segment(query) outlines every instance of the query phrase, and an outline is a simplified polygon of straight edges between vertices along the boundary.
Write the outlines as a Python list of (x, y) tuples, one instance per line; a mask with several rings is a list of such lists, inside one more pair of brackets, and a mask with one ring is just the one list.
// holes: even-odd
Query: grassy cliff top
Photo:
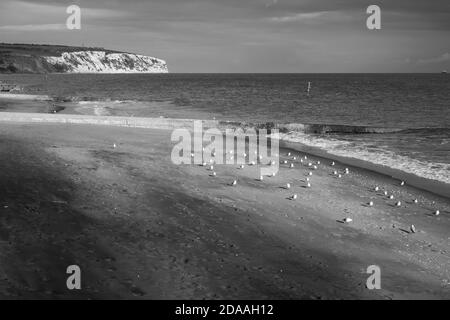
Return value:
[(34, 44), (16, 44), (0, 43), (0, 56), (5, 55), (24, 55), (47, 56), (60, 56), (64, 52), (89, 51), (104, 51), (108, 53), (123, 53), (119, 51), (110, 50), (99, 47), (80, 47), (70, 46), (56, 45)]

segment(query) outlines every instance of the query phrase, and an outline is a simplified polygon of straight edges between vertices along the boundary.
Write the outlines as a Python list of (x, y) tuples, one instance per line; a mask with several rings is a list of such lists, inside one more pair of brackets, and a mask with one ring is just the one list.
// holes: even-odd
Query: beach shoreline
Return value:
[[(14, 112), (3, 111), (0, 115), (0, 122), (39, 123), (64, 123), (120, 126), (124, 127), (139, 128), (162, 129), (173, 130), (182, 128), (192, 130), (195, 121), (201, 122), (204, 129), (217, 128), (221, 130), (230, 129), (241, 129), (245, 130), (249, 129), (253, 130), (259, 128), (254, 124), (242, 124), (232, 121), (196, 119), (171, 118), (162, 116), (158, 117), (119, 116), (113, 115), (83, 114), (78, 112), (76, 108), (67, 109), (64, 107), (59, 106), (61, 111), (49, 111), (59, 107), (44, 99), (45, 96), (41, 96), (43, 100), (32, 100), (30, 95), (22, 95), (30, 98), (19, 98), (20, 104), (13, 107)], [(376, 172), (401, 181), (405, 181), (413, 186), (423, 190), (446, 198), (450, 198), (450, 184), (440, 181), (422, 177), (412, 173), (360, 159), (335, 155), (319, 148), (310, 146), (300, 142), (293, 142), (288, 139), (281, 138), (279, 143), (288, 148), (320, 157), (324, 158), (327, 161), (339, 161), (347, 165)], [(302, 125), (305, 131), (318, 125)], [(375, 127), (368, 132), (379, 131), (382, 129)], [(0, 102), (7, 103), (7, 99), (2, 99), (0, 94)], [(26, 112), (31, 109), (37, 113)], [(283, 129), (286, 125), (279, 124)], [(43, 101), (46, 105), (40, 105)], [(16, 112), (18, 108), (21, 112)], [(276, 124), (273, 128), (277, 128)]]
[[(323, 161), (311, 178), (312, 188), (305, 188), (306, 173), (311, 170), (286, 155), (289, 151), (299, 157), (306, 153), (287, 149), (280, 150), (281, 159), (295, 163), (294, 170), (282, 164), (278, 175), (259, 181), (258, 167), (246, 167), (242, 170), (232, 165), (216, 165), (217, 178), (207, 168), (196, 165), (175, 166), (170, 159), (171, 148), (170, 130), (50, 123), (3, 123), (0, 129), (3, 194), (2, 210), (7, 223), (2, 225), (2, 270), (6, 270), (10, 282), (0, 286), (0, 297), (11, 298), (18, 296), (43, 298), (102, 298), (201, 299), (388, 299), (449, 298), (449, 226), (450, 202), (444, 198), (425, 193), (411, 186), (399, 187), (398, 180), (350, 167), (350, 173), (337, 180), (331, 170), (342, 171), (346, 165), (339, 163), (334, 167)], [(75, 294), (64, 289), (65, 264), (79, 263), (86, 272), (86, 290)], [(368, 290), (365, 285), (369, 265), (379, 265), (382, 270), (382, 290)], [(376, 184), (396, 196), (392, 201), (372, 189)], [(435, 208), (441, 208), (441, 216), (432, 216)], [(288, 199), (295, 192), (299, 197), (295, 202)], [(413, 223), (418, 230), (415, 234), (408, 230)], [(353, 218), (353, 223), (342, 223), (343, 218)], [(411, 203), (412, 198), (419, 198), (419, 205)], [(403, 203), (399, 209), (393, 204), (399, 200)], [(307, 156), (313, 162), (323, 158)], [(285, 189), (286, 182), (293, 184), (290, 190)], [(374, 201), (374, 207), (367, 207), (367, 201)], [(238, 186), (229, 186), (235, 178)], [(24, 252), (36, 252), (28, 256)]]

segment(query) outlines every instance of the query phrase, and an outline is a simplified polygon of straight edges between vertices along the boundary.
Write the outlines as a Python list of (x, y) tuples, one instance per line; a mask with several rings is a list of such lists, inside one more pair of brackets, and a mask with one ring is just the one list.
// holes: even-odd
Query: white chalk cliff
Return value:
[(77, 52), (63, 52), (60, 57), (48, 56), (41, 57), (47, 62), (61, 72), (68, 73), (168, 73), (168, 68), (165, 61), (157, 58), (134, 54), (126, 53), (107, 53), (103, 51), (81, 51)]

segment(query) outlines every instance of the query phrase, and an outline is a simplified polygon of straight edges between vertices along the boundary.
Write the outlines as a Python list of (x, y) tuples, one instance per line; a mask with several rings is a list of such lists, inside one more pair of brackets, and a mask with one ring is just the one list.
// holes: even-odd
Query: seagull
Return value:
[(333, 172), (334, 175), (338, 175), (338, 172), (336, 171)]
[(294, 164), (292, 162), (290, 165), (290, 168), (294, 168)]
[(416, 227), (413, 225), (411, 225), (410, 229), (412, 233), (416, 233)]
[(346, 223), (351, 223), (353, 220), (350, 218), (346, 218), (342, 220)]
[(403, 181), (401, 181), (400, 186), (404, 186), (405, 184), (405, 182)]
[(291, 187), (290, 183), (287, 183), (286, 188), (286, 189), (290, 189)]
[(389, 199), (393, 200), (394, 199), (394, 195), (390, 195), (389, 198)]
[(310, 180), (311, 179), (307, 177), (306, 180), (306, 182), (309, 182)]
[(320, 165), (322, 163), (319, 161), (317, 161), (317, 165)]
[(298, 196), (296, 195), (298, 194), (294, 194), (291, 198), (292, 200), (296, 200)]
[(388, 192), (386, 191), (384, 191), (384, 195), (387, 196), (388, 194)]
[(275, 177), (276, 175), (276, 173), (274, 171), (272, 174), (272, 177)]
[(340, 174), (339, 173), (338, 178), (342, 178), (342, 175)]
[(291, 155), (290, 151), (288, 154), (287, 152), (287, 156), (291, 156)]
[(237, 180), (234, 180), (231, 185), (234, 186), (238, 185), (237, 184)]
[(309, 172), (308, 175), (311, 176), (314, 174), (311, 172)]
[(434, 214), (435, 215), (437, 216), (440, 215), (440, 211), (438, 210), (436, 210)]
[(374, 189), (375, 191), (379, 191), (379, 187), (377, 185)]
[(313, 169), (316, 170), (319, 168), (317, 166), (313, 166)]
[(212, 172), (212, 176), (216, 177), (214, 176), (216, 176), (216, 172)]
[(242, 165), (244, 164), (240, 165), (240, 169), (244, 169), (244, 165)]
[(117, 147), (115, 142), (113, 145), (114, 150), (116, 147)]
[(335, 166), (335, 162), (333, 162), (332, 161), (331, 166)]
[(307, 188), (311, 188), (311, 184), (308, 182), (306, 186)]
[(399, 202), (396, 203), (396, 206), (399, 207), (403, 204), (399, 201)]
[(413, 202), (415, 204), (419, 203), (418, 202), (418, 199), (414, 199)]
[(371, 200), (368, 204), (371, 208), (374, 204)]

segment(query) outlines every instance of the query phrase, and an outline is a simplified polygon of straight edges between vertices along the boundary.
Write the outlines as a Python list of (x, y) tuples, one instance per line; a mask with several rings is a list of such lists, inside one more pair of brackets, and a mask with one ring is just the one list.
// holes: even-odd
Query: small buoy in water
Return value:
[(438, 210), (437, 209), (434, 213), (434, 215), (438, 216), (439, 214), (440, 216), (440, 211)]
[(396, 206), (399, 207), (403, 204), (399, 201), (399, 202), (396, 203)]
[(379, 191), (379, 187), (377, 185), (374, 189), (376, 192)]
[(113, 147), (115, 149), (117, 147), (115, 143), (114, 142)]
[(332, 161), (331, 166), (335, 166), (335, 162), (333, 162)]
[(415, 204), (419, 203), (418, 202), (418, 199), (414, 199), (413, 202)]
[(410, 229), (412, 233), (416, 233), (416, 227), (413, 225), (411, 225)]
[(298, 196), (296, 195), (298, 194), (294, 194), (291, 198), (292, 200), (296, 200)]
[(286, 189), (290, 189), (291, 187), (290, 183), (287, 183), (286, 188)]
[(371, 208), (374, 204), (371, 200), (368, 204)]
[(390, 195), (389, 198), (389, 199), (393, 200), (394, 199), (394, 195)]
[(344, 221), (343, 222), (347, 223), (351, 223), (353, 220), (350, 218), (346, 218), (342, 220)]
[(237, 184), (237, 180), (235, 180), (232, 182), (232, 186), (236, 186)]
[(405, 184), (405, 182), (403, 181), (401, 181), (400, 186), (404, 186)]
[(294, 164), (292, 162), (290, 165), (290, 168), (294, 168)]

